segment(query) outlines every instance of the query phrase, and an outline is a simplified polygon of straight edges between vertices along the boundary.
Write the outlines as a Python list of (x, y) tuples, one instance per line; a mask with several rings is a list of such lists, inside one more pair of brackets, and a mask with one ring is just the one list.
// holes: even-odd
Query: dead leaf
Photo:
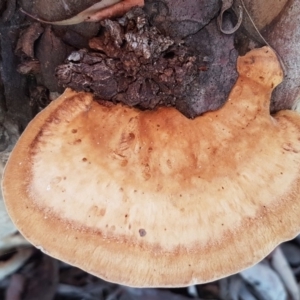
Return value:
[(41, 19), (32, 15), (25, 11), (26, 10), (21, 9), (22, 12), (35, 19), (41, 22), (54, 25), (71, 25), (78, 24), (84, 22), (97, 22), (101, 20), (106, 18), (110, 18), (120, 16), (126, 12), (134, 6), (144, 6), (144, 0), (103, 0), (91, 6), (85, 10), (74, 16), (68, 19), (59, 21), (49, 21)]

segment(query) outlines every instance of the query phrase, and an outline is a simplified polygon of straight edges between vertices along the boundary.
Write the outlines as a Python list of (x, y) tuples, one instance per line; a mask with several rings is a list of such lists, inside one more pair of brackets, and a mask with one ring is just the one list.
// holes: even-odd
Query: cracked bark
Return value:
[[(174, 38), (160, 33), (171, 27), (179, 11), (168, 17), (170, 21), (163, 19), (158, 20), (150, 7), (146, 8), (150, 17), (140, 8), (134, 9), (117, 21), (106, 20), (101, 23), (104, 29), (99, 37), (90, 40), (90, 48), (97, 51), (80, 50), (69, 56), (68, 62), (57, 69), (58, 80), (65, 87), (70, 87), (76, 90), (91, 91), (101, 99), (124, 103), (131, 106), (135, 106), (145, 109), (152, 109), (160, 105), (174, 106), (188, 117), (192, 118), (207, 111), (217, 109), (224, 103), (233, 83), (235, 82), (237, 75), (235, 68), (237, 53), (233, 45), (233, 37), (223, 35), (218, 31), (215, 20), (211, 21), (207, 16), (195, 27), (195, 23), (190, 23), (189, 32), (194, 32), (195, 28), (201, 28), (197, 33), (186, 37), (186, 32), (182, 32), (182, 39)], [(165, 28), (160, 30), (155, 26), (151, 24), (151, 20), (159, 26), (163, 23)], [(216, 12), (212, 11), (211, 19)], [(186, 22), (183, 14), (182, 21)]]

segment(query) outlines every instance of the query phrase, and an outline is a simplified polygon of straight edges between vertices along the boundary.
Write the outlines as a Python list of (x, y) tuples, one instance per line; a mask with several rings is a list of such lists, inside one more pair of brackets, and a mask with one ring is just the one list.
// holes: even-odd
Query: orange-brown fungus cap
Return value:
[(252, 265), (265, 257), (276, 245), (295, 236), (300, 231), (300, 116), (292, 111), (282, 111), (274, 116), (269, 115), (269, 106), (271, 90), (282, 81), (282, 71), (274, 53), (270, 48), (264, 47), (253, 51), (238, 59), (238, 68), (240, 75), (224, 107), (217, 111), (208, 113), (193, 120), (188, 119), (173, 108), (161, 108), (155, 111), (141, 111), (121, 105), (103, 105), (93, 100), (93, 95), (86, 93), (78, 93), (68, 90), (35, 118), (26, 129), (14, 150), (7, 165), (3, 182), (3, 190), (8, 212), (22, 234), (36, 246), (51, 255), (107, 280), (133, 286), (182, 286), (210, 281), (232, 274)]

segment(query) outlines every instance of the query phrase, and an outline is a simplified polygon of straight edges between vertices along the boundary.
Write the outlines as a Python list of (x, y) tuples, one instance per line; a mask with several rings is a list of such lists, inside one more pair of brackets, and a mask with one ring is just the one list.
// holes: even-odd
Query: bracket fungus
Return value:
[(300, 230), (300, 116), (294, 111), (282, 111), (273, 116), (269, 114), (271, 91), (282, 81), (282, 70), (275, 54), (269, 47), (253, 50), (238, 60), (239, 77), (225, 105), (217, 111), (207, 113), (192, 120), (185, 117), (173, 108), (164, 107), (153, 111), (142, 111), (119, 104), (115, 105), (93, 100), (92, 94), (68, 90), (39, 114), (25, 130), (12, 153), (6, 167), (2, 186), (7, 209), (16, 226), (27, 239), (48, 254), (81, 268), (106, 280), (132, 286), (183, 286), (210, 281), (235, 273), (256, 263), (267, 255), (280, 243), (294, 237)]

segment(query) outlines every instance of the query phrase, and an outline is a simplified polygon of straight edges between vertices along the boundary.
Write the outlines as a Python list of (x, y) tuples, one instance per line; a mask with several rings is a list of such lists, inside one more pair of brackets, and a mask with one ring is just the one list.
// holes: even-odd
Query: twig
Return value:
[(239, 274), (248, 284), (252, 286), (257, 295), (263, 299), (270, 299), (283, 300), (287, 299), (287, 292), (283, 283), (278, 274), (267, 264), (263, 261), (239, 273)]
[(44, 20), (40, 18), (34, 16), (22, 9), (19, 10), (34, 19), (43, 23), (55, 25), (72, 25), (81, 23), (86, 21), (90, 21), (93, 15), (100, 10), (114, 5), (122, 1), (123, 0), (103, 0), (101, 1), (96, 3), (85, 10), (76, 15), (75, 16), (65, 20), (57, 21), (52, 21), (54, 22)]
[(27, 259), (31, 256), (34, 250), (34, 248), (30, 247), (32, 248), (22, 248), (18, 249), (17, 253), (10, 259), (5, 261), (1, 261), (0, 264), (0, 280), (13, 273), (22, 266)]
[(252, 293), (247, 289), (246, 285), (243, 285), (241, 288), (239, 296), (239, 299), (244, 300), (256, 300), (256, 299)]
[(6, 291), (5, 300), (22, 300), (22, 295), (24, 291), (26, 281), (24, 276), (20, 274), (13, 274), (10, 280), (9, 286), (8, 286)]
[(223, 16), (225, 12), (231, 8), (232, 8), (234, 0), (222, 0), (222, 6), (221, 11), (217, 19), (218, 25), (219, 28), (222, 33), (227, 34), (232, 34), (237, 31), (242, 23), (243, 17), (243, 10), (239, 5), (238, 8), (239, 8), (239, 12), (233, 11), (236, 13), (238, 20), (236, 25), (231, 29), (227, 30), (228, 29), (223, 29)]
[(20, 234), (14, 234), (7, 237), (0, 239), (0, 253), (3, 252), (4, 252), (10, 249), (22, 246), (27, 246), (32, 245)]
[(240, 277), (236, 275), (230, 277), (229, 287), (229, 291), (230, 297), (232, 300), (239, 300), (239, 296), (241, 289), (245, 284), (241, 277)]
[(294, 300), (298, 300), (300, 299), (300, 295), (297, 283), (292, 270), (289, 265), (280, 247), (278, 247), (272, 252), (271, 257), (271, 264), (273, 268), (279, 275), (291, 297)]
[(281, 66), (283, 70), (284, 74), (286, 74), (286, 68), (285, 64), (283, 60), (279, 54), (268, 42), (262, 35), (258, 28), (257, 27), (254, 21), (245, 5), (244, 0), (240, 0), (241, 4), (249, 19), (251, 23), (258, 35), (260, 37), (264, 44), (268, 46), (273, 49), (273, 50), (276, 54), (281, 64)]

